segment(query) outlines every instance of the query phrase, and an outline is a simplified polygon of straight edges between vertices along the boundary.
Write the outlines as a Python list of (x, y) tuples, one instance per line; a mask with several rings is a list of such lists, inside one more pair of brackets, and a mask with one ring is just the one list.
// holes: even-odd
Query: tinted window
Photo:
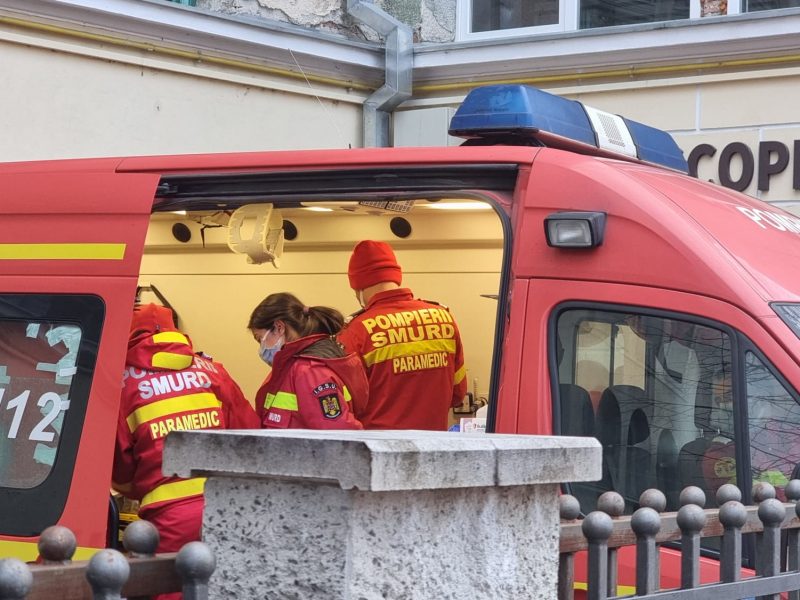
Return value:
[(625, 497), (628, 512), (638, 507), (638, 497), (646, 488), (657, 487), (666, 493), (669, 509), (678, 509), (678, 494), (684, 486), (695, 485), (703, 487), (713, 504), (713, 495), (721, 484), (735, 478), (735, 467), (732, 398), (730, 393), (731, 353), (729, 335), (712, 327), (678, 319), (619, 312), (580, 309), (565, 311), (557, 319), (557, 334), (561, 352), (558, 366), (560, 430), (567, 435), (595, 435), (603, 446), (603, 478), (600, 482), (574, 485), (573, 489), (585, 511), (592, 510), (600, 493), (614, 489)]
[(603, 0), (580, 0), (580, 25), (582, 29), (591, 28), (653, 22), (689, 18), (689, 0), (661, 0), (657, 1), (649, 0), (618, 0), (614, 2), (610, 2)]
[(0, 294), (0, 505), (7, 509), (0, 513), (0, 534), (26, 536), (36, 535), (58, 520), (67, 498), (84, 421), (104, 313), (103, 301), (94, 296), (27, 294)]
[(745, 358), (745, 365), (748, 417), (748, 432), (750, 443), (750, 459), (754, 482), (765, 481), (774, 484), (783, 498), (782, 489), (791, 477), (795, 468), (800, 462), (800, 406), (796, 399), (778, 379), (762, 360), (752, 352), (747, 352)]
[(555, 24), (559, 23), (559, 0), (540, 0), (535, 2), (528, 0), (472, 0), (472, 32), (479, 32)]

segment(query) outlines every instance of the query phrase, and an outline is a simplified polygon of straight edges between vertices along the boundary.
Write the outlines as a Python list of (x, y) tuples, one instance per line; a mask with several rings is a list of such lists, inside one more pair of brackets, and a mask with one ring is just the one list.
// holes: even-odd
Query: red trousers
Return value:
[[(157, 551), (158, 553), (177, 552), (188, 542), (200, 540), (204, 502), (202, 495), (191, 499), (168, 505), (153, 511), (148, 511), (143, 518), (154, 524), (159, 531), (160, 541)], [(154, 600), (182, 600), (182, 593), (172, 593), (154, 596)]]

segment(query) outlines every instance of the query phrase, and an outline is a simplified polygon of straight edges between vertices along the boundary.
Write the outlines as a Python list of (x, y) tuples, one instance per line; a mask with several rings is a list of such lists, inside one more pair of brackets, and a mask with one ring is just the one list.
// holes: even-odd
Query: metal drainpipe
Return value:
[(382, 35), (385, 41), (385, 84), (367, 98), (363, 106), (363, 142), (365, 147), (385, 147), (390, 145), (390, 125), (391, 111), (411, 96), (412, 85), (413, 41), (411, 28), (368, 1), (362, 0), (347, 0), (347, 12)]

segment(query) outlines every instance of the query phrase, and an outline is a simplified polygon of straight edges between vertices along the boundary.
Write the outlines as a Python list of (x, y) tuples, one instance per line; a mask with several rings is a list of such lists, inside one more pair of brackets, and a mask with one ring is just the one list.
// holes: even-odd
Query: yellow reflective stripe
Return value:
[(400, 357), (411, 356), (444, 351), (455, 355), (456, 343), (454, 339), (440, 339), (417, 342), (411, 342), (387, 345), (376, 349), (364, 355), (364, 361), (367, 366)]
[(144, 496), (140, 504), (140, 508), (158, 502), (173, 500), (199, 495), (203, 493), (206, 478), (194, 478), (192, 479), (182, 480), (169, 483), (159, 486)]
[(1, 243), (0, 247), (0, 260), (123, 260), (127, 244), (122, 243)]
[[(627, 596), (635, 594), (636, 590), (635, 586), (621, 585), (617, 585), (617, 591), (616, 596)], [(588, 590), (588, 586), (586, 582), (575, 582), (573, 586), (574, 589), (583, 590)]]
[[(26, 562), (33, 562), (39, 557), (38, 542), (24, 542), (4, 540), (0, 540), (0, 558), (6, 558), (13, 557)], [(72, 558), (75, 561), (88, 560), (102, 548), (81, 547), (77, 547)]]
[(173, 370), (182, 370), (191, 366), (194, 357), (190, 355), (166, 352), (157, 352), (152, 356), (151, 363), (153, 367), (162, 368)]
[(343, 390), (344, 398), (346, 402), (350, 402), (352, 398), (352, 397), (347, 387), (348, 386), (343, 386)]
[(188, 340), (185, 335), (179, 332), (175, 331), (169, 331), (157, 333), (152, 336), (152, 340), (156, 343), (176, 343), (189, 344)]
[(127, 423), (132, 433), (138, 426), (149, 421), (174, 414), (179, 413), (210, 408), (217, 408), (222, 404), (212, 392), (194, 394), (161, 400), (138, 408), (127, 417)]
[(463, 366), (455, 372), (454, 377), (454, 386), (459, 384), (465, 377), (467, 371), (465, 365), (461, 365)]
[(293, 411), (298, 411), (297, 395), (286, 392), (279, 392), (276, 394), (268, 394), (266, 397), (264, 407), (265, 409), (276, 408)]

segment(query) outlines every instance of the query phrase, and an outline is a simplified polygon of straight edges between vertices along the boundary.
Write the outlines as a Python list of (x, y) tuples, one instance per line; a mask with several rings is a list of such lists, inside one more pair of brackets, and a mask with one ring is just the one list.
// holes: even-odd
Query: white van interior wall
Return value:
[[(369, 216), (328, 213), (312, 213), (298, 210), (287, 216), (298, 228), (297, 239), (286, 242), (279, 270), (269, 264), (257, 265), (247, 264), (245, 256), (232, 253), (226, 245), (226, 228), (207, 228), (203, 248), (199, 224), (182, 215), (157, 215), (151, 220), (139, 283), (155, 285), (179, 313), (183, 330), (190, 335), (196, 347), (223, 363), (251, 400), (268, 369), (257, 356), (257, 347), (246, 327), (251, 310), (269, 293), (289, 290), (307, 304), (333, 306), (347, 315), (359, 308), (346, 276), (350, 250), (361, 239), (385, 240), (392, 245), (404, 270), (404, 283), (419, 297), (448, 305), (458, 323), (464, 344), (470, 392), (476, 378), (479, 395), (488, 395), (497, 301), (480, 295), (498, 293), (502, 253), (502, 232), (499, 220), (491, 210), (454, 213), (447, 211), (421, 211), (403, 216), (412, 224), (412, 233), (406, 240), (395, 237), (388, 228), (392, 216)], [(193, 235), (188, 243), (177, 242), (170, 231), (176, 221), (188, 225)]]

